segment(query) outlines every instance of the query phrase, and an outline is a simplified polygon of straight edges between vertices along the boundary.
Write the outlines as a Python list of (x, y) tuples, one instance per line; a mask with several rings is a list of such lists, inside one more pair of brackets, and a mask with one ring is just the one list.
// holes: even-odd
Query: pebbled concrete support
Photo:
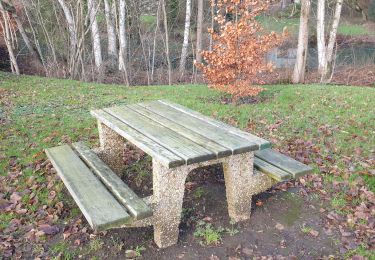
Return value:
[(98, 121), (98, 128), (100, 144), (100, 148), (95, 151), (101, 159), (117, 174), (121, 174), (124, 167), (123, 156), (124, 150), (126, 146), (126, 139), (121, 136), (108, 127), (104, 124)]
[(253, 180), (253, 163), (254, 153), (242, 153), (244, 154), (235, 155), (228, 157), (228, 160), (223, 161), (224, 176), (225, 180), (226, 192), (228, 207), (228, 211), (230, 218), (237, 222), (249, 219), (251, 212), (251, 204), (253, 192), (250, 188)]
[[(194, 169), (210, 165), (221, 163), (223, 164), (224, 173), (229, 216), (236, 222), (250, 219), (252, 195), (262, 192), (272, 187), (277, 182), (267, 176), (257, 171), (253, 171), (253, 162), (254, 152), (250, 152), (241, 154), (194, 164), (181, 166), (174, 168), (168, 168), (153, 159), (153, 195), (144, 199), (146, 203), (152, 207), (153, 211), (153, 216), (124, 225), (121, 227), (141, 227), (154, 225), (154, 240), (159, 248), (165, 248), (175, 244), (178, 242), (180, 220), (185, 189), (185, 182), (188, 175)], [(104, 144), (110, 140), (112, 141), (116, 139), (108, 138), (111, 134), (105, 135), (106, 140), (100, 142)], [(120, 143), (120, 140), (115, 141)]]
[(267, 190), (275, 183), (272, 179), (265, 175), (260, 173), (256, 174), (253, 173), (253, 162), (254, 152), (249, 152), (243, 154), (235, 155), (220, 159), (168, 169), (153, 159), (153, 188), (154, 192), (152, 201), (154, 212), (152, 223), (154, 227), (154, 239), (157, 245), (162, 248), (170, 246), (177, 243), (178, 239), (180, 219), (181, 215), (186, 178), (193, 169), (222, 162), (224, 170), (227, 200), (229, 216), (236, 222), (250, 219), (252, 195)]
[(180, 222), (185, 186), (185, 181), (191, 169), (191, 166), (183, 166), (172, 169), (168, 169), (153, 159), (153, 204), (155, 205), (154, 212), (154, 224), (153, 222), (154, 230), (154, 240), (158, 247), (163, 248), (176, 244), (178, 240)]

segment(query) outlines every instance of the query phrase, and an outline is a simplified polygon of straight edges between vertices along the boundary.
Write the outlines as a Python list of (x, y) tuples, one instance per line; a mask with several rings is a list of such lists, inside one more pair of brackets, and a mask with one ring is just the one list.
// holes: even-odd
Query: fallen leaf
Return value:
[(135, 259), (138, 255), (136, 251), (134, 250), (126, 250), (125, 253), (126, 259)]
[(14, 192), (10, 197), (10, 201), (15, 204), (21, 200), (22, 198), (19, 194), (18, 192)]
[(284, 226), (282, 224), (278, 223), (275, 225), (275, 228), (281, 231), (282, 230), (284, 230)]
[(39, 225), (39, 230), (44, 232), (45, 234), (49, 235), (53, 235), (59, 232), (59, 228), (57, 226), (53, 226), (46, 224), (41, 224), (43, 225)]
[(315, 230), (312, 230), (308, 233), (311, 235), (315, 237), (317, 237), (319, 234), (319, 232)]

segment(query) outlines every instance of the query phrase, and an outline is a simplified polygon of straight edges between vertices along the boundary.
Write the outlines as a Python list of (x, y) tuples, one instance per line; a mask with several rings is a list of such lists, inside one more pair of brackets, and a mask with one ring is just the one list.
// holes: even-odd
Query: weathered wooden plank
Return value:
[(183, 165), (187, 162), (185, 160), (159, 144), (153, 140), (147, 137), (138, 131), (127, 125), (115, 117), (102, 110), (95, 110), (90, 113), (100, 121), (125, 138), (148, 154), (157, 160), (165, 166), (170, 168)]
[(185, 159), (187, 164), (190, 164), (204, 161), (216, 158), (216, 154), (214, 152), (210, 151), (188, 139), (169, 129), (160, 124), (153, 121), (130, 109), (124, 106), (111, 107), (113, 108), (104, 109), (105, 111), (119, 119), (124, 123), (138, 131), (184, 159)]
[(174, 121), (184, 127), (193, 131), (197, 133), (208, 137), (212, 140), (219, 144), (231, 149), (232, 153), (235, 154), (257, 150), (259, 146), (248, 140), (233, 134), (226, 130), (212, 124), (209, 124), (205, 121), (196, 117), (190, 115), (167, 105), (158, 101), (153, 102), (141, 103), (139, 105), (164, 117)]
[(131, 217), (126, 210), (110, 193), (100, 181), (80, 159), (68, 145), (51, 148), (46, 150), (46, 153), (62, 180), (84, 215), (91, 227), (96, 230), (103, 230), (114, 227), (118, 227), (131, 221)]
[(127, 208), (129, 212), (135, 220), (143, 219), (152, 215), (152, 211), (150, 207), (129, 188), (98, 156), (91, 150), (81, 142), (73, 144), (74, 149), (78, 152), (80, 156), (102, 182), (111, 192), (117, 199), (121, 203)]
[(308, 166), (289, 157), (273, 150), (271, 149), (263, 149), (265, 150), (256, 151), (255, 153), (255, 157), (257, 157), (287, 172), (292, 174), (293, 178), (297, 178), (304, 175), (309, 173), (312, 171), (312, 167)]
[(254, 167), (263, 173), (268, 175), (270, 177), (278, 181), (282, 181), (286, 180), (291, 179), (292, 175), (287, 172), (280, 169), (260, 159), (255, 157), (254, 160)]
[(197, 133), (167, 118), (155, 113), (148, 109), (137, 104), (132, 105), (128, 105), (127, 107), (160, 124), (172, 130), (185, 137), (215, 153), (219, 159), (232, 154), (232, 150), (217, 143), (206, 136)]
[(204, 121), (205, 122), (228, 131), (229, 132), (233, 134), (243, 138), (251, 142), (256, 143), (259, 147), (259, 149), (263, 149), (270, 148), (272, 144), (268, 141), (264, 139), (249, 133), (241, 130), (237, 128), (211, 118), (200, 113), (180, 105), (164, 100), (158, 100), (158, 102), (162, 103), (180, 111), (181, 112), (197, 118)]

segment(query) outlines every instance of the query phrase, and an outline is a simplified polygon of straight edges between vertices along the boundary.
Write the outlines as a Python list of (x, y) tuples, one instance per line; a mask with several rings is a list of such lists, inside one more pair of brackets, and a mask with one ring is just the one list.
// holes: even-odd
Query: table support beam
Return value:
[(96, 151), (99, 157), (116, 173), (121, 174), (124, 167), (124, 163), (123, 156), (126, 144), (126, 139), (120, 135), (104, 124), (98, 121), (98, 128), (100, 144), (100, 149)]
[(193, 169), (219, 163), (223, 164), (229, 216), (236, 222), (242, 221), (250, 219), (251, 209), (251, 200), (253, 195), (268, 189), (275, 183), (272, 179), (263, 174), (253, 174), (253, 164), (254, 152), (250, 152), (242, 154), (229, 156), (225, 158), (212, 160), (200, 163), (168, 169), (157, 161), (153, 159), (153, 210), (154, 214), (151, 222), (154, 227), (154, 238), (155, 242), (161, 249), (177, 243), (178, 239), (179, 229), (185, 186), (185, 182), (188, 175)]
[(254, 180), (253, 175), (253, 164), (254, 152), (245, 153), (228, 157), (228, 160), (223, 161), (223, 166), (226, 190), (227, 201), (228, 205), (228, 211), (230, 218), (236, 222), (250, 219), (251, 209), (251, 204), (253, 192), (249, 188)]

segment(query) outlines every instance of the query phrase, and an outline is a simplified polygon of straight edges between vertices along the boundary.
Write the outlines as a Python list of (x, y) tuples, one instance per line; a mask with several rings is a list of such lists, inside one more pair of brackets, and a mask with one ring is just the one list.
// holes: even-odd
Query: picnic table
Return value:
[(92, 111), (91, 114), (98, 119), (99, 134), (101, 147), (100, 155), (111, 168), (120, 171), (123, 166), (122, 156), (125, 142), (130, 142), (152, 157), (153, 177), (153, 195), (152, 199), (153, 209), (152, 223), (154, 230), (155, 242), (161, 247), (165, 247), (177, 242), (179, 232), (178, 228), (180, 221), (186, 177), (195, 168), (219, 163), (223, 164), (229, 215), (235, 221), (245, 220), (250, 218), (252, 195), (268, 188), (273, 184), (272, 180), (264, 175), (253, 175), (253, 163), (254, 151), (270, 147), (270, 143), (263, 139), (208, 117), (179, 105), (160, 100), (137, 104), (118, 106)]
[[(250, 219), (252, 195), (265, 191), (277, 182), (298, 177), (311, 172), (312, 168), (276, 151), (270, 149), (270, 142), (177, 104), (166, 101), (159, 100), (135, 104), (118, 106), (91, 111), (92, 115), (98, 119), (100, 145), (99, 149), (92, 150), (81, 142), (45, 149), (48, 157), (92, 228), (99, 231), (112, 228), (154, 226), (154, 239), (157, 245), (162, 248), (175, 244), (178, 240), (179, 228), (186, 178), (193, 169), (215, 164), (222, 164), (224, 172), (229, 217), (236, 222)], [(142, 199), (124, 183), (119, 176), (124, 166), (123, 154), (130, 145), (137, 147), (152, 157), (153, 187), (153, 195)]]

